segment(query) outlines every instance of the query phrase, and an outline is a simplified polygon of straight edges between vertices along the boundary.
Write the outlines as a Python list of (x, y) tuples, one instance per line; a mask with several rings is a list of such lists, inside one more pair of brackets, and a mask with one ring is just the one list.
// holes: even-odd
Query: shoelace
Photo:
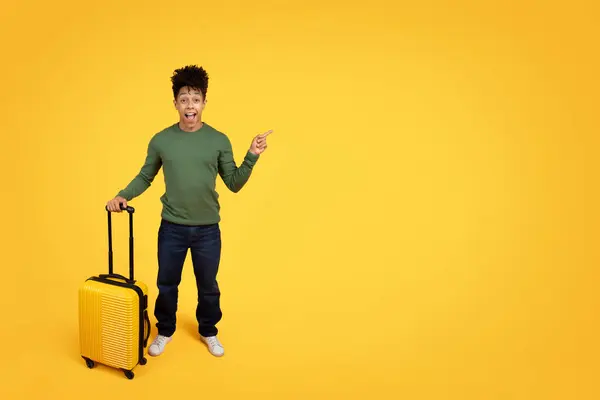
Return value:
[(154, 344), (161, 347), (164, 346), (165, 342), (166, 342), (166, 338), (161, 336), (159, 336), (155, 339)]
[(210, 337), (206, 339), (208, 340), (207, 341), (210, 346), (221, 346), (215, 337)]

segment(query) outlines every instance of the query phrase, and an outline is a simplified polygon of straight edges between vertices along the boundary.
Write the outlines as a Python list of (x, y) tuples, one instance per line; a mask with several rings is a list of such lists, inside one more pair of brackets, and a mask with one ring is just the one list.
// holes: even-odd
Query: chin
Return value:
[(196, 117), (190, 120), (191, 119), (185, 118), (186, 117), (180, 119), (180, 126), (185, 129), (183, 130), (193, 131), (197, 130), (200, 127), (201, 123), (200, 119), (197, 115)]
[(199, 121), (197, 117), (190, 119), (184, 117), (180, 119), (181, 123), (187, 126), (193, 126), (197, 124), (198, 124)]

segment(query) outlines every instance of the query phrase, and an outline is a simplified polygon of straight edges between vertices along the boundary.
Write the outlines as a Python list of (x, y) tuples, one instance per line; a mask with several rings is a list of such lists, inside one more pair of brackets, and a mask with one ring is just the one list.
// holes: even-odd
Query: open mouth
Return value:
[(185, 119), (189, 121), (195, 120), (193, 119), (196, 117), (196, 113), (186, 113), (185, 115)]

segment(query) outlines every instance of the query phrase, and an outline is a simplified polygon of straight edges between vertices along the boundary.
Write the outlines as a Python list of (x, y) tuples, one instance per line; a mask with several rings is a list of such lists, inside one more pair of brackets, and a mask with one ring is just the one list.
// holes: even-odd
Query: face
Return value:
[(206, 101), (203, 96), (201, 91), (196, 89), (190, 88), (186, 86), (180, 89), (176, 99), (174, 100), (174, 104), (180, 116), (180, 125), (184, 130), (191, 131), (198, 129), (201, 125), (201, 117)]

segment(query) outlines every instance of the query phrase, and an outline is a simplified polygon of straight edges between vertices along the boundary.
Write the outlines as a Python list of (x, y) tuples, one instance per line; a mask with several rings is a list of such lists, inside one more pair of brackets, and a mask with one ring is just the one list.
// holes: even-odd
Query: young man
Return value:
[(217, 173), (221, 177), (228, 189), (236, 193), (246, 184), (259, 157), (267, 148), (266, 138), (272, 131), (255, 136), (239, 168), (235, 163), (231, 143), (227, 136), (202, 121), (202, 113), (205, 107), (208, 82), (208, 75), (202, 67), (191, 65), (175, 70), (171, 79), (175, 107), (179, 114), (179, 121), (154, 135), (149, 142), (145, 162), (137, 176), (106, 205), (110, 212), (121, 212), (120, 204), (125, 205), (149, 188), (159, 170), (163, 168), (166, 192), (161, 196), (162, 208), (160, 227), (158, 233), (158, 295), (155, 306), (158, 334), (147, 350), (150, 356), (159, 356), (171, 340), (176, 328), (176, 315), (178, 299), (178, 290), (187, 253), (190, 249), (198, 294), (196, 316), (200, 337), (214, 356), (224, 355), (224, 349), (217, 337), (218, 331), (216, 327), (222, 316), (220, 305), (220, 290), (216, 279), (221, 256), (221, 242), (218, 194), (215, 190)]

